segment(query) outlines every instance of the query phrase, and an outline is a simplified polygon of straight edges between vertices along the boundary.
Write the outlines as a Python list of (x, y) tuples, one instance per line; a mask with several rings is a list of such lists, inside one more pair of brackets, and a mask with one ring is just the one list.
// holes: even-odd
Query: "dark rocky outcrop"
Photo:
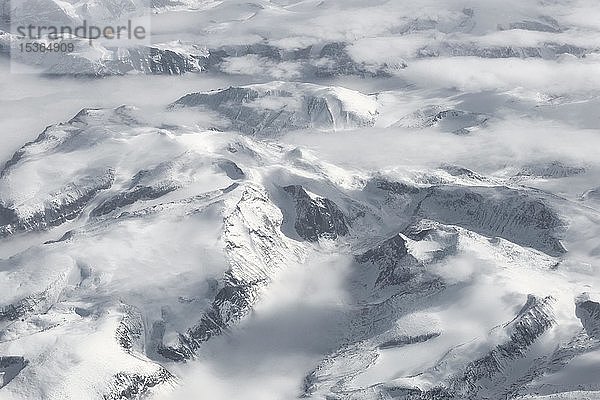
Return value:
[(237, 180), (245, 178), (245, 174), (243, 170), (234, 162), (230, 160), (224, 159), (217, 161), (217, 165), (230, 179)]
[(295, 203), (295, 221), (294, 226), (298, 235), (304, 239), (311, 242), (315, 242), (322, 238), (335, 239), (341, 236), (346, 236), (349, 232), (349, 226), (345, 215), (334, 202), (326, 198), (309, 195), (303, 187), (298, 185), (293, 185), (283, 188), (293, 199)]
[(99, 217), (107, 214), (115, 210), (132, 204), (138, 201), (151, 200), (156, 199), (179, 188), (177, 184), (167, 185), (169, 184), (161, 186), (136, 186), (133, 188), (115, 195), (103, 202), (91, 211), (90, 216), (95, 217)]
[(377, 266), (380, 271), (375, 284), (381, 286), (406, 284), (413, 279), (417, 273), (413, 270), (419, 265), (419, 261), (415, 257), (408, 253), (406, 242), (400, 235), (397, 235), (383, 242), (376, 247), (356, 257), (357, 262), (362, 263), (370, 263)]
[(24, 357), (20, 356), (0, 356), (0, 389), (8, 384), (27, 366), (28, 362)]
[(135, 373), (119, 373), (113, 376), (108, 383), (109, 390), (103, 396), (103, 400), (135, 400), (144, 398), (153, 387), (170, 382), (175, 380), (174, 376), (164, 368), (160, 367), (157, 372), (149, 375), (143, 375)]
[(404, 336), (386, 341), (378, 346), (379, 349), (384, 349), (395, 348), (404, 346), (418, 343), (422, 343), (440, 336), (440, 332), (431, 333), (414, 336)]
[(588, 336), (593, 338), (600, 339), (600, 302), (591, 300), (589, 296), (584, 294), (577, 299), (576, 304), (576, 315), (580, 320)]

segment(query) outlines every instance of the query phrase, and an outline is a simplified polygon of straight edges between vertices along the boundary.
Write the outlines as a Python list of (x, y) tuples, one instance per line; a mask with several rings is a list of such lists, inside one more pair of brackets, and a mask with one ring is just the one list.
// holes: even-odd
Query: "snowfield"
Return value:
[(152, 42), (125, 49), (70, 36), (55, 40), (75, 45), (70, 53), (19, 54), (23, 38), (13, 32), (7, 18), (0, 19), (0, 126), (2, 130), (0, 177), (0, 400), (258, 399), (409, 400), (600, 399), (600, 8), (591, 0), (503, 1), (421, 0), (410, 3), (391, 0), (152, 1), (26, 1), (0, 2), (2, 13), (11, 8), (12, 23), (76, 23), (152, 14)]

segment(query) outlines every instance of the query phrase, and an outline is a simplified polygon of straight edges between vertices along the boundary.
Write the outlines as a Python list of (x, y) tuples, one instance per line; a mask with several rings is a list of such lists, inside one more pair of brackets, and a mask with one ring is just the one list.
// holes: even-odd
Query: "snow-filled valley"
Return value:
[(40, 53), (18, 56), (22, 38), (0, 21), (0, 275), (0, 400), (250, 399), (404, 400), (493, 399), (600, 399), (600, 8), (593, 0), (421, 0), (409, 3), (392, 0), (256, 0), (123, 2), (41, 0), (14, 3), (12, 18), (74, 22), (151, 10), (152, 42), (126, 50), (69, 36), (57, 40), (75, 44), (70, 54)]

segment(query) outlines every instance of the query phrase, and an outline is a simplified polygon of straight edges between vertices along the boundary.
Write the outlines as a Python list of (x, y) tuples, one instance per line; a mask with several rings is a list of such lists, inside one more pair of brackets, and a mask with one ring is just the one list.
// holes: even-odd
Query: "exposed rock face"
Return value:
[(414, 269), (418, 264), (418, 260), (408, 252), (406, 245), (406, 241), (401, 235), (397, 235), (392, 238), (385, 241), (376, 247), (356, 257), (356, 260), (360, 263), (370, 263), (376, 265), (380, 272), (375, 284), (382, 286), (406, 284), (415, 277)]
[(285, 191), (291, 195), (295, 203), (295, 221), (294, 226), (298, 235), (304, 239), (311, 242), (315, 242), (322, 238), (335, 239), (341, 236), (346, 236), (349, 232), (347, 218), (334, 202), (328, 199), (308, 193), (302, 186), (296, 185), (284, 187)]
[(129, 191), (120, 193), (102, 203), (91, 212), (91, 216), (101, 216), (111, 212), (117, 209), (134, 203), (141, 200), (150, 200), (158, 198), (174, 190), (178, 189), (178, 186), (172, 186), (166, 185), (162, 187), (137, 186), (130, 190)]
[(453, 224), (472, 229), (483, 234), (503, 237), (516, 243), (536, 248), (551, 255), (560, 255), (566, 251), (557, 237), (565, 225), (557, 213), (540, 199), (522, 193), (518, 191), (502, 187), (469, 189), (440, 186), (429, 189), (427, 194), (419, 204), (418, 214), (449, 224)]
[(517, 176), (527, 176), (543, 178), (563, 178), (583, 174), (586, 170), (582, 167), (570, 166), (558, 161), (553, 161), (548, 163), (532, 164), (524, 166)]
[(143, 352), (143, 344), (141, 340), (144, 334), (144, 325), (141, 313), (136, 308), (125, 304), (122, 306), (124, 315), (116, 331), (116, 339), (124, 350), (128, 352), (136, 351)]
[(0, 356), (0, 389), (10, 383), (10, 381), (18, 375), (21, 370), (27, 366), (28, 362), (24, 357), (20, 356)]
[(156, 373), (149, 375), (145, 375), (126, 373), (121, 373), (117, 374), (109, 381), (107, 386), (109, 389), (103, 396), (105, 400), (140, 399), (147, 395), (150, 390), (156, 386), (174, 381), (174, 376), (162, 367)]
[(152, 363), (143, 356), (144, 350), (144, 338), (145, 332), (143, 318), (142, 314), (135, 307), (125, 304), (121, 304), (119, 310), (123, 315), (115, 333), (115, 338), (121, 347), (125, 352), (141, 359), (145, 362), (145, 371), (137, 373), (131, 372), (120, 372), (114, 375), (107, 383), (103, 398), (106, 400), (129, 399), (140, 399), (149, 396), (154, 388), (162, 385), (175, 383), (176, 379), (168, 370), (157, 364)]
[(377, 114), (377, 103), (369, 97), (358, 92), (335, 87), (323, 87), (311, 84), (273, 82), (273, 83), (240, 87), (231, 87), (227, 89), (204, 93), (189, 94), (174, 102), (173, 107), (203, 107), (216, 111), (230, 121), (231, 128), (250, 135), (267, 136), (276, 135), (287, 131), (311, 128), (329, 130), (347, 129), (374, 125)]
[[(427, 390), (414, 389), (405, 387), (395, 387), (391, 385), (379, 385), (373, 388), (375, 394), (393, 396), (400, 396), (394, 398), (427, 400), (436, 399), (474, 399), (485, 398), (500, 400), (514, 396), (516, 392), (532, 380), (535, 375), (529, 375), (526, 367), (524, 375), (520, 375), (516, 370), (522, 371), (521, 367), (516, 367), (523, 359), (527, 358), (532, 345), (555, 325), (555, 319), (553, 313), (553, 305), (555, 301), (552, 297), (541, 298), (534, 296), (529, 296), (527, 302), (513, 320), (502, 327), (508, 339), (495, 347), (484, 355), (466, 364), (461, 372), (452, 376), (443, 384)], [(446, 365), (461, 357), (456, 349), (452, 349), (444, 357), (430, 372), (426, 372), (425, 375), (445, 370)], [(511, 375), (507, 373), (513, 364), (515, 369)], [(534, 359), (529, 358), (526, 362), (535, 363)], [(358, 389), (355, 394), (364, 393)]]
[(592, 300), (593, 298), (588, 294), (584, 294), (577, 299), (576, 304), (576, 315), (580, 320), (588, 336), (593, 338), (600, 339), (600, 302)]
[(484, 235), (501, 237), (518, 244), (534, 248), (553, 256), (563, 254), (567, 251), (559, 240), (565, 229), (566, 224), (555, 209), (547, 204), (547, 200), (534, 191), (523, 191), (501, 186), (476, 186), (438, 185), (426, 187), (418, 187), (411, 184), (376, 178), (367, 183), (364, 190), (368, 193), (375, 193), (379, 196), (383, 195), (384, 201), (377, 204), (378, 207), (383, 207), (398, 214), (412, 216), (421, 219), (429, 219), (450, 225), (457, 225)]
[(62, 59), (52, 65), (47, 72), (52, 74), (99, 77), (115, 75), (122, 75), (135, 72), (153, 75), (181, 75), (187, 73), (201, 72), (206, 69), (207, 57), (203, 51), (192, 49), (189, 53), (184, 51), (153, 47), (135, 47), (130, 49), (108, 48), (103, 51), (111, 55), (100, 63), (81, 55), (69, 55), (66, 60)]
[(421, 335), (413, 336), (404, 336), (397, 338), (392, 339), (383, 343), (379, 347), (380, 349), (384, 349), (400, 347), (417, 343), (422, 343), (437, 337), (441, 335), (438, 331), (434, 333), (430, 333)]
[(135, 71), (147, 74), (162, 75), (180, 75), (191, 72), (201, 72), (206, 70), (208, 61), (208, 51), (199, 47), (190, 45), (186, 49), (179, 46), (174, 46), (170, 49), (170, 44), (166, 44), (159, 47), (141, 47), (129, 49), (108, 49), (113, 51), (115, 56), (112, 60), (106, 62), (105, 69), (99, 70), (96, 74), (104, 75), (123, 74)]
[(244, 179), (246, 176), (243, 170), (234, 162), (230, 160), (224, 159), (217, 162), (217, 166), (223, 170), (227, 175), (230, 179), (237, 180)]
[(190, 164), (193, 160), (192, 156), (185, 154), (175, 159), (164, 162), (151, 169), (139, 171), (131, 180), (128, 188), (114, 195), (103, 202), (99, 205), (91, 212), (91, 216), (100, 216), (105, 215), (115, 210), (140, 201), (156, 199), (180, 188), (191, 181), (189, 174)]

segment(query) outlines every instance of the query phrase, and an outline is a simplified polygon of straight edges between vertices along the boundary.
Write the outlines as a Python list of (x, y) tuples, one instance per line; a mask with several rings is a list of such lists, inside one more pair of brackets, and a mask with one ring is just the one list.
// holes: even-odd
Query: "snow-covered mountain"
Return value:
[(17, 54), (22, 38), (6, 30), (0, 34), (0, 51), (13, 65), (4, 64), (0, 112), (6, 136), (19, 146), (3, 145), (4, 164), (0, 169), (0, 399), (283, 399), (300, 398), (338, 400), (559, 399), (600, 398), (600, 242), (598, 104), (597, 6), (587, 1), (423, 1), (401, 5), (395, 1), (324, 0), (230, 1), (102, 2), (30, 2), (16, 11), (48, 11), (52, 21), (104, 18), (153, 7), (153, 43), (132, 48), (112, 48), (75, 37), (57, 39), (76, 45), (71, 54)]

